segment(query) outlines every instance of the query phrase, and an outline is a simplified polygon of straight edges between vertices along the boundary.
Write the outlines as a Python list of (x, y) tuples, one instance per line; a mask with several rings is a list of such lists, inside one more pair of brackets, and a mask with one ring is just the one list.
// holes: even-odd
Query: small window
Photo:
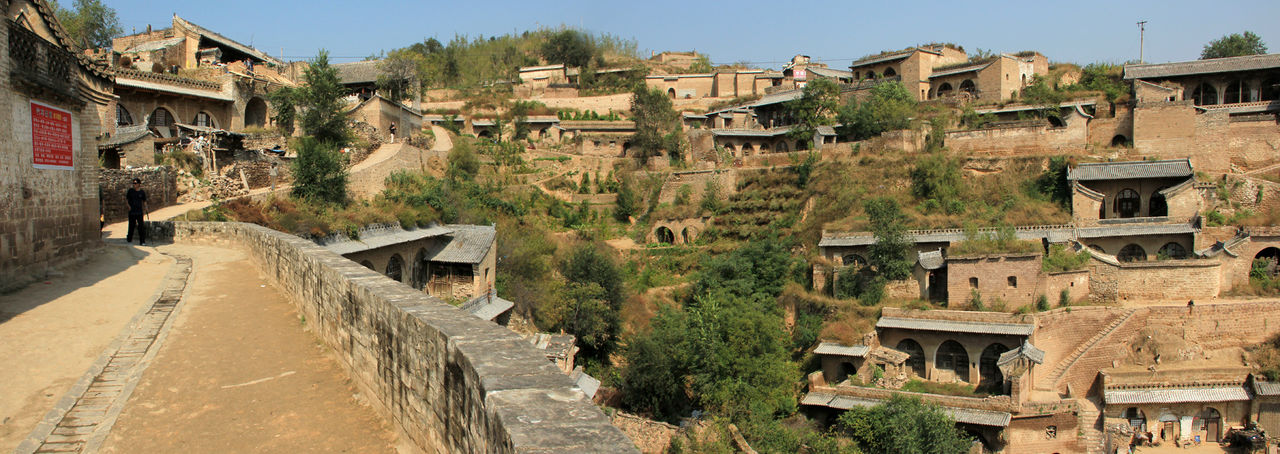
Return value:
[(978, 287), (979, 281), (977, 277), (973, 277), (969, 278), (969, 285), (971, 289), (977, 289)]
[(1007, 280), (1009, 289), (1010, 288), (1017, 288), (1017, 280), (1016, 276), (1008, 276)]
[(1057, 435), (1057, 429), (1055, 425), (1051, 425), (1046, 427), (1045, 432), (1046, 438), (1050, 440), (1056, 439)]
[(597, 147), (601, 146), (601, 141), (593, 141), (593, 145)]
[(610, 147), (615, 147), (616, 145), (616, 141), (610, 141), (609, 144)]

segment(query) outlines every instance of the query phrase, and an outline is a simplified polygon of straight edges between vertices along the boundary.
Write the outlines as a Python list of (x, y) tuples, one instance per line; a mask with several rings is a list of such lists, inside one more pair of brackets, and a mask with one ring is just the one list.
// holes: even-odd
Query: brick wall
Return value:
[[(1077, 439), (1079, 419), (1075, 414), (1066, 412), (1053, 414), (1013, 418), (1003, 434), (1008, 444), (1004, 452), (1008, 454), (1038, 454), (1060, 452), (1081, 452)], [(1055, 436), (1051, 438), (1047, 430), (1050, 426), (1054, 427)]]
[[(98, 163), (96, 140), (102, 121), (96, 102), (59, 101), (41, 96), (33, 98), (11, 81), (11, 60), (9, 56), (9, 26), (0, 24), (0, 113), (7, 121), (0, 121), (0, 174), (0, 241), (0, 291), (15, 288), (45, 275), (53, 268), (85, 257), (87, 252), (101, 245), (98, 221), (98, 193), (95, 179)], [(32, 99), (72, 112), (73, 166), (71, 170), (34, 169), (30, 109)], [(26, 8), (27, 18), (40, 17), (29, 3), (20, 7), (16, 4), (11, 8)], [(77, 80), (83, 76), (74, 65), (71, 70)], [(86, 97), (88, 88), (80, 88)]]
[(131, 181), (135, 178), (142, 180), (142, 188), (148, 195), (147, 208), (152, 211), (175, 204), (178, 194), (176, 183), (176, 175), (172, 168), (166, 167), (130, 170), (102, 169), (98, 171), (98, 181), (102, 191), (101, 195), (102, 213), (106, 222), (111, 223), (126, 220), (129, 210), (125, 195), (132, 186)]
[(1076, 116), (1066, 127), (1051, 127), (1047, 123), (1033, 126), (1000, 127), (972, 130), (947, 131), (945, 141), (948, 148), (961, 153), (977, 153), (1004, 156), (1028, 156), (1070, 154), (1085, 154), (1088, 138), (1087, 121)]
[(514, 333), (498, 325), (483, 321), (403, 284), (391, 280), (301, 238), (254, 225), (239, 223), (180, 223), (167, 223), (177, 242), (220, 245), (245, 249), (263, 272), (299, 307), (309, 329), (337, 354), (353, 380), (367, 392), (387, 419), (395, 422), (415, 445), (428, 452), (637, 452), (632, 442), (543, 355)]
[(1174, 260), (1124, 263), (1115, 265), (1094, 259), (1090, 266), (1091, 272), (1090, 287), (1094, 297), (1103, 300), (1154, 301), (1180, 301), (1190, 299), (1211, 299), (1217, 297), (1221, 289), (1220, 261), (1214, 260)]
[(947, 257), (947, 283), (948, 307), (957, 308), (968, 307), (974, 289), (980, 293), (985, 304), (990, 305), (1001, 299), (1009, 310), (1033, 303), (1040, 285), (1041, 256), (1037, 254), (1019, 254), (1014, 255), (964, 256)]

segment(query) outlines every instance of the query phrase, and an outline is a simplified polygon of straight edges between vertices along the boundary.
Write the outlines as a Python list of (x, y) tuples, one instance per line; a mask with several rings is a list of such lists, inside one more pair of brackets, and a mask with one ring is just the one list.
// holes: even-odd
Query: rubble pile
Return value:
[(354, 140), (356, 144), (363, 144), (363, 146), (355, 145), (349, 146), (348, 157), (348, 165), (354, 165), (362, 161), (381, 145), (388, 141), (389, 137), (379, 132), (375, 126), (362, 122), (350, 122), (349, 125), (352, 135), (358, 139)]
[(273, 162), (277, 162), (277, 185), (285, 184), (292, 181), (292, 175), (288, 164), (274, 157), (264, 157), (263, 159), (251, 161), (236, 161), (230, 165), (223, 167), (222, 172), (223, 176), (239, 183), (243, 170), (244, 178), (250, 189), (270, 187), (270, 169)]
[(215, 176), (206, 180), (198, 179), (185, 173), (179, 177), (179, 190), (184, 192), (177, 201), (181, 203), (212, 200), (216, 199), (221, 200), (245, 195), (249, 192), (244, 188), (238, 177), (234, 179), (221, 176)]

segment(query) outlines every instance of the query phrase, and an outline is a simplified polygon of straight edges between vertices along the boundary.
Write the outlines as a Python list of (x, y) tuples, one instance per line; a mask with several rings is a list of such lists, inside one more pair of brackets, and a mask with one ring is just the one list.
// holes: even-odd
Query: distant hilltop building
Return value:
[(856, 60), (850, 67), (854, 80), (897, 79), (916, 95), (918, 100), (962, 98), (1003, 101), (1009, 100), (1024, 87), (1033, 82), (1036, 75), (1045, 75), (1048, 71), (1048, 58), (1038, 52), (1028, 51), (1011, 54), (1003, 54), (976, 60), (970, 59), (963, 49), (952, 45), (936, 44), (880, 54)]

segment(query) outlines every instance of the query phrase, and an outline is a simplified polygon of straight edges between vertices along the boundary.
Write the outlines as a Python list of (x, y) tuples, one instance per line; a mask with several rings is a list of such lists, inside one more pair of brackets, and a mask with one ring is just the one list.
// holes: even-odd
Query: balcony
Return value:
[(43, 92), (51, 93), (68, 101), (76, 101), (78, 93), (73, 77), (73, 69), (77, 64), (75, 55), (11, 20), (6, 25), (9, 30), (9, 43), (8, 50), (11, 61), (10, 69), (11, 78), (15, 85), (37, 93)]

